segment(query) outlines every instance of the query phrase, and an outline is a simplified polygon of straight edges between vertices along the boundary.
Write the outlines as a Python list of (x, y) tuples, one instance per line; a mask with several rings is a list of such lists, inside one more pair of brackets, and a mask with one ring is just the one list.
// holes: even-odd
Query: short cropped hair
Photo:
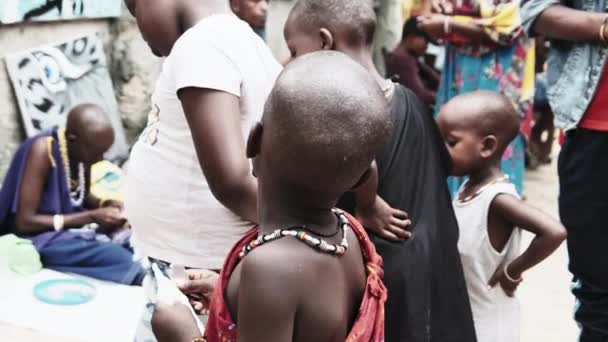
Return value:
[(291, 186), (311, 192), (321, 192), (339, 196), (355, 185), (369, 168), (372, 161), (391, 135), (392, 125), (389, 113), (388, 103), (376, 81), (363, 67), (342, 53), (330, 51), (309, 53), (296, 59), (288, 65), (279, 77), (267, 101), (263, 119), (264, 139), (274, 149), (270, 152), (275, 166), (282, 168), (283, 180)]
[(348, 38), (348, 44), (355, 46), (360, 45), (371, 46), (376, 28), (376, 17), (373, 6), (373, 0), (298, 0), (294, 6), (291, 13), (291, 17), (297, 18), (298, 22), (311, 29), (316, 29), (322, 27), (327, 27), (328, 29), (345, 33)]

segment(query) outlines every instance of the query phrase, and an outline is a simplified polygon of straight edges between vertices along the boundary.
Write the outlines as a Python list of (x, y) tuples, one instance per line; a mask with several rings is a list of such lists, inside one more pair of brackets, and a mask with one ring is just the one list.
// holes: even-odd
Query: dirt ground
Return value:
[[(568, 260), (565, 242), (554, 254), (537, 267), (524, 274), (524, 282), (519, 292), (522, 312), (522, 342), (575, 342), (578, 338), (578, 328), (573, 320), (574, 298), (570, 292), (571, 276), (567, 269)], [(556, 167), (556, 154), (551, 165), (542, 166), (537, 170), (527, 172), (524, 192), (530, 204), (558, 218), (557, 205), (558, 183)], [(524, 243), (528, 243), (532, 238), (528, 234)]]

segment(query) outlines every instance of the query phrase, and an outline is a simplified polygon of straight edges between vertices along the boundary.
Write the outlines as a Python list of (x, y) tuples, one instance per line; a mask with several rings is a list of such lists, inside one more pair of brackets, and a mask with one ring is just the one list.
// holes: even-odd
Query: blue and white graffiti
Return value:
[(64, 42), (6, 56), (7, 67), (18, 102), (25, 129), (28, 136), (34, 135), (41, 131), (54, 127), (61, 127), (65, 125), (67, 113), (74, 107), (83, 103), (95, 103), (102, 107), (111, 120), (116, 133), (115, 144), (109, 152), (109, 159), (120, 159), (128, 154), (126, 141), (108, 69), (101, 39), (98, 35), (93, 34)]
[(25, 21), (41, 21), (64, 20), (87, 18), (116, 17), (120, 16), (121, 10), (121, 0), (2, 0), (0, 3), (0, 24), (10, 24)]

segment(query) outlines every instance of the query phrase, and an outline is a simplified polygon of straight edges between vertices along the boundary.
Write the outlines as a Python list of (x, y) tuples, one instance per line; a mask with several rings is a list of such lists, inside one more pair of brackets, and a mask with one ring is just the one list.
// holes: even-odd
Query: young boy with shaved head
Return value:
[[(318, 52), (298, 59), (288, 65), (279, 78), (267, 102), (262, 120), (251, 133), (248, 144), (248, 156), (253, 158), (253, 170), (259, 181), (259, 209), (260, 225), (234, 246), (228, 257), (212, 300), (204, 340), (209, 342), (230, 341), (316, 341), (320, 342), (341, 341), (384, 342), (383, 306), (387, 291), (382, 284), (381, 261), (362, 227), (349, 215), (333, 208), (343, 193), (365, 183), (371, 172), (370, 165), (375, 155), (383, 146), (391, 131), (390, 119), (386, 114), (388, 106), (374, 79), (359, 65), (344, 55), (334, 52)], [(156, 321), (161, 341), (197, 341), (196, 325), (187, 313), (165, 315), (166, 322)]]
[[(457, 176), (468, 176), (468, 180), (461, 188), (453, 203), (460, 228), (459, 247), (472, 308), (478, 342), (511, 342), (520, 340), (520, 324), (521, 320), (519, 303), (515, 295), (516, 290), (523, 280), (523, 273), (545, 259), (562, 243), (566, 236), (566, 230), (558, 221), (524, 203), (520, 198), (514, 186), (501, 170), (501, 158), (506, 148), (519, 132), (520, 119), (509, 98), (495, 92), (477, 91), (455, 97), (442, 108), (438, 116), (438, 124), (453, 161), (451, 174)], [(521, 239), (522, 229), (536, 235), (527, 249), (521, 254)]]
[[(191, 268), (219, 270), (231, 246), (257, 222), (257, 181), (252, 175), (250, 163), (245, 154), (246, 137), (251, 127), (262, 115), (264, 102), (281, 68), (265, 44), (246, 23), (238, 19), (231, 11), (228, 0), (131, 0), (126, 3), (135, 16), (142, 35), (155, 53), (166, 58), (152, 98), (153, 108), (146, 128), (132, 150), (127, 183), (126, 210), (133, 227), (135, 249), (150, 261), (150, 275), (144, 285), (151, 290), (144, 320), (149, 318), (158, 299), (158, 284), (172, 284), (158, 279), (172, 278), (174, 269)], [(140, 340), (153, 339), (148, 324), (141, 324)], [(388, 220), (393, 212), (385, 208)], [(375, 188), (369, 197), (374, 201)]]
[[(408, 212), (412, 222), (410, 239), (403, 241), (396, 239), (398, 235), (372, 229), (372, 240), (384, 260), (385, 280), (389, 293), (386, 309), (386, 342), (412, 341), (417, 342), (475, 342), (475, 336), (467, 291), (457, 249), (458, 228), (445, 181), (450, 171), (450, 160), (433, 118), (425, 106), (410, 90), (384, 79), (375, 69), (370, 51), (376, 22), (371, 0), (300, 0), (295, 5), (285, 26), (285, 37), (292, 56), (296, 57), (317, 50), (335, 50), (343, 52), (365, 67), (375, 78), (389, 102), (393, 129), (389, 142), (376, 156), (379, 178), (378, 195), (394, 208)], [(352, 211), (352, 199), (344, 198), (339, 205)]]

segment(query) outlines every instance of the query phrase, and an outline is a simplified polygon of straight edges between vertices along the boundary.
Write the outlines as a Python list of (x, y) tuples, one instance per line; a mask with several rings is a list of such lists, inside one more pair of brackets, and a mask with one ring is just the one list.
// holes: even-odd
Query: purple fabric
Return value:
[[(92, 277), (99, 279), (133, 285), (140, 285), (145, 273), (141, 265), (133, 260), (127, 236), (122, 236), (121, 245), (113, 243), (107, 237), (96, 234), (95, 230), (85, 229), (72, 231), (46, 232), (31, 236), (20, 236), (32, 241), (39, 253), (44, 267), (63, 272), (70, 272)], [(70, 195), (66, 180), (66, 176), (58, 144), (57, 130), (51, 130), (26, 140), (20, 147), (16, 153), (6, 176), (4, 185), (0, 191), (0, 235), (15, 233), (13, 225), (19, 202), (19, 194), (28, 157), (33, 142), (37, 139), (52, 136), (54, 140), (52, 147), (52, 155), (56, 165), (51, 168), (42, 196), (38, 213), (48, 215), (60, 214), (64, 215), (82, 211), (82, 207), (74, 207), (71, 203)]]
[[(68, 214), (81, 211), (82, 207), (73, 207), (70, 200), (70, 195), (67, 185), (65, 172), (58, 142), (58, 132), (56, 128), (42, 133), (26, 140), (18, 149), (11, 163), (0, 192), (0, 236), (11, 232), (8, 220), (12, 215), (13, 218), (16, 214), (19, 201), (19, 195), (29, 152), (33, 143), (39, 138), (43, 138), (51, 136), (55, 139), (52, 145), (52, 154), (55, 161), (55, 167), (51, 168), (50, 173), (40, 203), (39, 213), (51, 215), (60, 214)], [(39, 249), (45, 246), (51, 241), (67, 239), (78, 235), (77, 234), (66, 232), (47, 232), (36, 236), (27, 238), (33, 241), (34, 245)]]
[(77, 238), (88, 240), (85, 235), (74, 233), (69, 231), (53, 232), (47, 232), (32, 236), (21, 236), (24, 238), (31, 240), (36, 249), (39, 251), (50, 244), (51, 242), (55, 242)]
[(107, 242), (101, 242), (94, 239), (90, 240), (80, 238), (66, 239), (60, 241), (55, 241), (39, 251), (41, 260), (45, 267), (51, 269), (61, 272), (79, 274), (97, 279), (129, 285), (141, 285), (145, 272), (143, 268), (138, 262), (134, 262), (132, 253), (127, 249), (117, 245)]

